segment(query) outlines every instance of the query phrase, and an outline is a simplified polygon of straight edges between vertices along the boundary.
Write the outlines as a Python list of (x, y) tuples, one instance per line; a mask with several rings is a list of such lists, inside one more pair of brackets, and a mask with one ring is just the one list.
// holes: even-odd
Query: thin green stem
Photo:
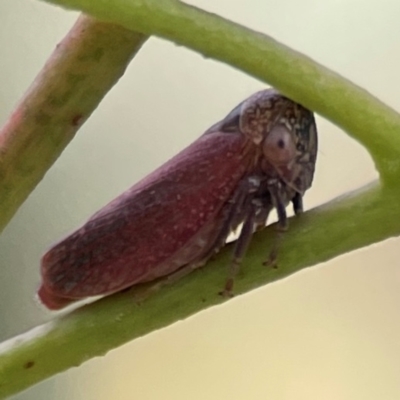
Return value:
[[(5, 398), (57, 373), (78, 365), (93, 357), (103, 355), (110, 350), (133, 339), (170, 324), (208, 307), (227, 300), (217, 294), (223, 287), (226, 277), (226, 272), (232, 249), (228, 245), (213, 262), (170, 286), (162, 288), (138, 303), (134, 297), (140, 295), (132, 290), (114, 295), (77, 310), (66, 316), (3, 343), (0, 347), (0, 398)], [(268, 251), (266, 244), (272, 243), (275, 232), (273, 227), (256, 234), (242, 266), (242, 270), (235, 283), (234, 291), (238, 295), (265, 284), (282, 278), (311, 265), (322, 262), (342, 253), (400, 234), (398, 192), (389, 192), (381, 190), (380, 186), (376, 184), (362, 191), (332, 202), (290, 220), (291, 226), (285, 234), (280, 252), (278, 269), (269, 269), (262, 265)]]
[[(132, 31), (84, 18), (56, 51), (0, 136), (0, 202), (4, 209), (0, 219), (0, 227), (5, 224), (119, 76), (145, 39), (144, 34), (155, 34), (191, 48), (207, 56), (226, 62), (270, 83), (288, 96), (325, 116), (345, 129), (368, 149), (375, 161), (383, 182), (313, 210), (291, 221), (291, 228), (285, 235), (280, 252), (278, 270), (268, 270), (261, 265), (266, 255), (265, 243), (271, 243), (272, 227), (256, 235), (249, 249), (242, 273), (235, 282), (235, 293), (240, 294), (351, 250), (400, 234), (398, 216), (400, 212), (398, 179), (400, 171), (400, 116), (365, 91), (311, 60), (268, 37), (175, 0), (44, 0), (49, 2), (83, 10), (105, 21), (116, 23)], [(213, 262), (171, 286), (162, 288), (137, 304), (134, 290), (111, 296), (2, 344), (0, 348), (0, 398), (4, 398), (44, 379), (142, 335), (186, 317), (200, 310), (224, 301), (218, 294), (225, 280), (230, 255), (229, 246)]]
[(142, 34), (127, 30), (117, 25), (101, 22), (88, 17), (81, 17), (63, 41), (59, 44), (25, 96), (0, 132), (0, 231), (4, 228), (18, 208), (31, 192), (105, 95), (124, 73), (126, 67), (134, 55), (140, 48), (146, 37)]
[(195, 50), (206, 56), (225, 62), (269, 83), (286, 95), (329, 119), (341, 127), (367, 148), (374, 160), (384, 183), (397, 182), (400, 169), (400, 115), (364, 90), (307, 57), (274, 40), (268, 36), (254, 31), (176, 0), (105, 0), (101, 1), (83, 0), (44, 0), (44, 1), (83, 11), (103, 20), (117, 23), (127, 28), (149, 34), (154, 34)]

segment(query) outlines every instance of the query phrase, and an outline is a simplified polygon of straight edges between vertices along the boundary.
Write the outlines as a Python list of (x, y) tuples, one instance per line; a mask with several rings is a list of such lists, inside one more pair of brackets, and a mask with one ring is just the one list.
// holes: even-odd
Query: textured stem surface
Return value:
[(294, 100), (324, 116), (347, 131), (352, 136), (363, 144), (372, 156), (384, 184), (391, 182), (397, 183), (400, 169), (400, 115), (363, 89), (304, 55), (278, 42), (266, 35), (256, 32), (212, 14), (176, 0), (105, 0), (101, 1), (83, 0), (44, 0), (44, 1), (84, 11), (103, 20), (117, 23), (127, 28), (140, 31), (147, 34), (154, 34), (195, 50), (206, 56), (225, 62), (269, 83)]
[[(165, 286), (154, 292), (147, 298), (138, 302), (135, 298), (143, 288), (113, 295), (77, 310), (68, 315), (3, 343), (0, 347), (0, 398), (4, 398), (64, 370), (76, 366), (93, 357), (103, 355), (112, 349), (140, 336), (178, 321), (208, 307), (226, 300), (217, 294), (223, 287), (233, 247), (228, 245), (213, 262), (170, 286)], [(235, 281), (234, 293), (238, 295), (265, 284), (287, 276), (308, 266), (325, 261), (339, 254), (400, 234), (398, 192), (383, 191), (379, 185), (375, 185), (329, 203), (290, 220), (290, 230), (285, 232), (279, 257), (279, 269), (271, 269), (261, 265), (268, 253), (268, 244), (272, 244), (275, 230), (271, 227), (255, 235), (242, 266), (242, 271)]]
[(117, 25), (101, 22), (92, 18), (83, 16), (77, 22), (63, 41), (59, 43), (44, 67), (24, 97), (0, 132), (0, 231), (4, 228), (19, 207), (31, 192), (105, 95), (123, 74), (130, 60), (140, 48), (145, 39), (144, 35), (127, 30)]

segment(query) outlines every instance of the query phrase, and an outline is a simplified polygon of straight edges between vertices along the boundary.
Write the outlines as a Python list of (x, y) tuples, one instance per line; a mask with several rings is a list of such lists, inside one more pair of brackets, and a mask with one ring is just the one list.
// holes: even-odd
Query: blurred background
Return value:
[[(135, 341), (40, 384), (14, 397), (19, 400), (48, 400), (203, 399), (345, 400), (400, 399), (400, 393), (400, 239), (392, 239), (340, 257), (238, 298)], [(46, 248), (85, 221), (92, 213), (182, 149), (249, 95), (266, 85), (226, 65), (205, 59), (191, 51), (159, 39), (152, 39), (147, 42), (116, 87), (112, 90), (19, 211), (0, 237), (0, 339), (4, 340), (54, 318), (33, 300), (39, 283), (39, 258)], [(265, 33), (302, 52), (360, 85), (396, 109), (400, 109), (400, 3), (396, 0), (191, 0), (193, 4)], [(3, 124), (54, 48), (72, 26), (78, 14), (32, 0), (1, 0), (0, 8), (0, 123)], [(320, 144), (315, 182), (305, 199), (307, 210), (378, 178), (374, 166), (363, 148), (330, 123), (317, 116)]]

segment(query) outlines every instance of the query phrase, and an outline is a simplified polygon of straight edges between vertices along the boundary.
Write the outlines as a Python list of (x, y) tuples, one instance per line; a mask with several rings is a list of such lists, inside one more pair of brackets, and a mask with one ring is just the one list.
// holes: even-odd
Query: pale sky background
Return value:
[[(343, 256), (270, 285), (140, 339), (38, 385), (14, 398), (20, 400), (126, 400), (130, 399), (251, 400), (266, 399), (295, 400), (396, 400), (400, 398), (400, 239), (393, 239)], [(228, 66), (206, 59), (191, 51), (159, 39), (151, 39), (136, 57), (119, 83), (109, 94), (19, 211), (0, 238), (0, 339), (5, 339), (51, 319), (51, 315), (35, 303), (34, 295), (39, 283), (39, 257), (48, 246), (83, 222), (96, 210), (183, 148), (245, 98), (266, 85)], [(268, 34), (356, 82), (396, 109), (400, 109), (400, 1), (391, 0), (192, 0), (191, 3)], [(55, 46), (71, 27), (78, 15), (34, 0), (0, 0), (0, 123), (4, 123), (16, 103), (30, 84)], [(305, 198), (306, 208), (312, 208), (348, 191), (362, 186), (377, 177), (373, 164), (364, 149), (333, 125), (318, 117), (320, 148), (314, 185)]]

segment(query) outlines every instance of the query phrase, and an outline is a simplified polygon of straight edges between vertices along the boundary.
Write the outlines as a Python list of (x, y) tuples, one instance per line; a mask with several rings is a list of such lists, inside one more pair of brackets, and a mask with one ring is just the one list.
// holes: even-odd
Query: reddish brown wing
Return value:
[(141, 282), (145, 282), (170, 273), (181, 266), (169, 261), (174, 258), (185, 245), (198, 234), (201, 229), (215, 219), (248, 167), (248, 158), (243, 153), (245, 138), (239, 133), (229, 133), (213, 132), (204, 135), (176, 156), (99, 211), (81, 228), (56, 245), (45, 254), (42, 260), (42, 285), (39, 291), (39, 296), (45, 305), (54, 309), (61, 308), (74, 300), (96, 295), (112, 293)]

